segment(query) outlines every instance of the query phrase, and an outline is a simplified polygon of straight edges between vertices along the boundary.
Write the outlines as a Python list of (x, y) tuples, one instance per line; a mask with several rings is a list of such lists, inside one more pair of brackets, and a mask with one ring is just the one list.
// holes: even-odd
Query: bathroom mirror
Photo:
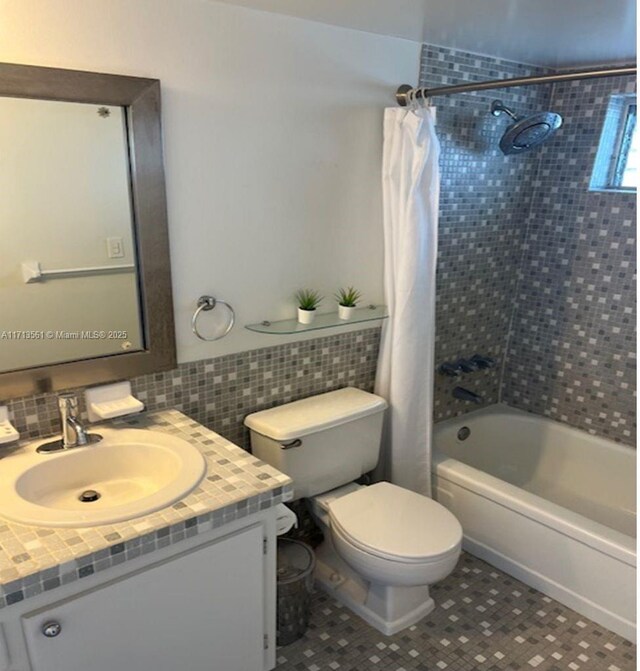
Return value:
[(0, 399), (98, 383), (171, 368), (176, 364), (160, 117), (160, 88), (158, 80), (0, 63), (0, 209)]

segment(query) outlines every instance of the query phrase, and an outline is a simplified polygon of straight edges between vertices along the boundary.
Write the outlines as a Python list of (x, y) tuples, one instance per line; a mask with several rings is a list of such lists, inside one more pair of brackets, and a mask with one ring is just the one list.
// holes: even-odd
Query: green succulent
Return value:
[(335, 296), (338, 301), (339, 305), (346, 307), (356, 307), (356, 306), (362, 295), (360, 291), (359, 291), (353, 287), (349, 287), (347, 288), (342, 288), (337, 292)]
[(303, 310), (311, 311), (316, 309), (323, 299), (323, 298), (317, 291), (308, 289), (298, 290), (296, 294), (296, 299), (298, 302), (298, 307)]

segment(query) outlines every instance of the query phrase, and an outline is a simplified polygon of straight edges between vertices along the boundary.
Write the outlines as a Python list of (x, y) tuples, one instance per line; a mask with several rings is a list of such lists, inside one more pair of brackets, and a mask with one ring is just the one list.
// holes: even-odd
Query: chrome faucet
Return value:
[(98, 434), (92, 433), (88, 433), (78, 419), (78, 399), (75, 393), (70, 392), (58, 395), (58, 406), (60, 414), (62, 435), (60, 439), (45, 443), (37, 448), (37, 452), (41, 453), (54, 452), (61, 450), (69, 449), (99, 442), (103, 438)]
[(76, 394), (72, 393), (63, 393), (58, 396), (58, 406), (60, 414), (62, 433), (62, 448), (66, 449), (85, 445), (89, 442), (88, 435), (84, 428), (78, 420), (78, 399)]

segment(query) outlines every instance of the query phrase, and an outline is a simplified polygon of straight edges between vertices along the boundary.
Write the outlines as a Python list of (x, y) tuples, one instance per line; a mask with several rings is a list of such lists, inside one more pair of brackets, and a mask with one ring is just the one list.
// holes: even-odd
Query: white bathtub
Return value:
[[(635, 504), (636, 456), (634, 450), (541, 417), (500, 405), (495, 405), (436, 425), (434, 432), (433, 480), (435, 497), (456, 515), (464, 528), (464, 545), (470, 552), (630, 640), (635, 640), (636, 555), (635, 536)], [(458, 433), (463, 426), (471, 430), (467, 440), (459, 440)]]

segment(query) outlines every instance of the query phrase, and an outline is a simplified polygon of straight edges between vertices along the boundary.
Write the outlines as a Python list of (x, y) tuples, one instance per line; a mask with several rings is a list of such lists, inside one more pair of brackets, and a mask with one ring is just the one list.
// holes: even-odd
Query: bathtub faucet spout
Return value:
[(463, 388), (457, 385), (453, 390), (453, 395), (455, 399), (472, 402), (476, 404), (481, 404), (483, 401), (482, 397), (475, 393), (467, 389)]

